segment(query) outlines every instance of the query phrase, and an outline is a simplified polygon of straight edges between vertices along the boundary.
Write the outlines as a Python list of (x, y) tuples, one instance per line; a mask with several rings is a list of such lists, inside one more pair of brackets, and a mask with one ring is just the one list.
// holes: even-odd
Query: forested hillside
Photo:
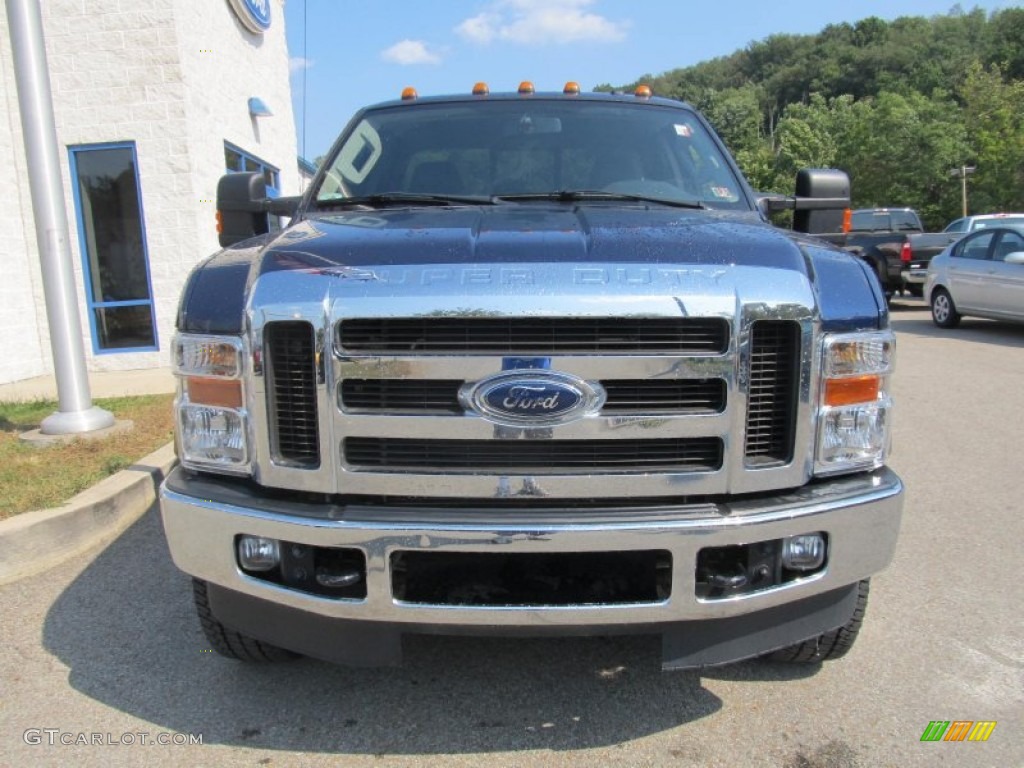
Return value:
[(623, 89), (647, 82), (657, 95), (686, 100), (704, 112), (722, 136), (756, 189), (792, 193), (795, 171), (802, 167), (839, 167), (850, 173), (855, 207), (908, 205), (918, 209), (929, 226), (940, 227), (961, 213), (961, 187), (950, 171), (963, 165), (977, 167), (968, 184), (970, 212), (1024, 211), (1024, 8), (1008, 8), (989, 15), (978, 9), (966, 13), (957, 6), (947, 15), (930, 18), (906, 17), (890, 22), (871, 17), (853, 24), (830, 25), (815, 35), (774, 35), (727, 56), (658, 75), (645, 75)]

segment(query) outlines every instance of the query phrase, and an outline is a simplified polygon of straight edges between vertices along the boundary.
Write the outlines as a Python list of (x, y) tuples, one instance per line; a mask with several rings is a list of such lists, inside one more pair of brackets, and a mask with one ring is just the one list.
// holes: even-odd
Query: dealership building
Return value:
[[(43, 24), (87, 369), (96, 372), (167, 366), (179, 293), (192, 266), (217, 249), (214, 200), (218, 178), (226, 171), (262, 171), (271, 195), (297, 195), (300, 187), (284, 25), (284, 0), (41, 0)], [(0, 122), (0, 162), (6, 170), (8, 194), (0, 211), (0, 384), (54, 373), (7, 16), (0, 13), (0, 77), (4, 118)]]

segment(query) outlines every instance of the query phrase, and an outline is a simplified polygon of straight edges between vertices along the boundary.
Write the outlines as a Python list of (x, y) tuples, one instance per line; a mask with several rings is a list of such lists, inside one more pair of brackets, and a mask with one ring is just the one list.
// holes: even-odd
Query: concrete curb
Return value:
[(0, 586), (46, 570), (105, 541), (112, 540), (142, 516), (156, 500), (159, 485), (177, 461), (171, 442), (127, 468), (118, 472), (79, 494), (60, 507), (24, 513), (0, 522)]

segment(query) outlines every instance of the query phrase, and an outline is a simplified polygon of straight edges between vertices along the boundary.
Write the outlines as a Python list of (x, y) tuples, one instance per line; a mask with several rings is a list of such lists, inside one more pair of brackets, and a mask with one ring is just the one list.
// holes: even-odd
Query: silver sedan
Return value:
[(1009, 225), (978, 230), (951, 245), (930, 261), (925, 284), (925, 299), (929, 303), (935, 324), (943, 328), (954, 328), (965, 315), (1012, 321), (1024, 322), (1024, 225)]

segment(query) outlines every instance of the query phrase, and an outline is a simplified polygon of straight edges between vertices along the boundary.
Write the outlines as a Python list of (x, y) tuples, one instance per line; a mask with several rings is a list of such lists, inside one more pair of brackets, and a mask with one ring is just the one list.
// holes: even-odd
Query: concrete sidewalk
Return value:
[[(175, 380), (169, 367), (138, 370), (97, 372), (89, 372), (90, 389), (92, 398), (99, 398), (154, 394), (173, 393), (175, 389)], [(0, 385), (0, 402), (21, 402), (42, 399), (57, 399), (56, 379), (52, 374)]]
[[(129, 467), (107, 478), (56, 508), (28, 512), (0, 521), (0, 584), (8, 583), (48, 569), (97, 545), (115, 538), (139, 518), (155, 503), (160, 483), (177, 462), (171, 443)], [(167, 367), (145, 370), (89, 373), (92, 399), (110, 397), (173, 393), (176, 381)], [(0, 401), (18, 402), (57, 398), (56, 381), (52, 375), (0, 385)]]

